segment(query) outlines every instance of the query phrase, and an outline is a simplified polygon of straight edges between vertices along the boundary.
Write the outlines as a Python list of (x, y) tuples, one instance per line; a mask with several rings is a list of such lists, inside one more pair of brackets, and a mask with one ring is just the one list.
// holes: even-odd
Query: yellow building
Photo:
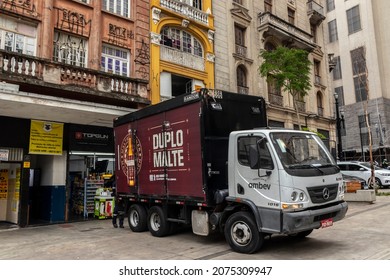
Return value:
[(151, 35), (150, 58), (151, 63), (150, 76), (151, 100), (153, 104), (179, 95), (192, 92), (200, 87), (214, 88), (214, 18), (211, 12), (211, 0), (151, 0), (150, 25)]

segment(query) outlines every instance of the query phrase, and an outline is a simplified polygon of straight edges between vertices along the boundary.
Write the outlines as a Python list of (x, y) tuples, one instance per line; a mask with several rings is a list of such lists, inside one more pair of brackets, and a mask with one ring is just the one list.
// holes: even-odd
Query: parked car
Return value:
[[(371, 175), (371, 167), (369, 162), (349, 161), (345, 161), (343, 162), (338, 162), (337, 164), (340, 169), (342, 174), (358, 177), (364, 179), (369, 186)], [(390, 170), (382, 168), (378, 166), (374, 165), (374, 171), (376, 184), (380, 187), (390, 187)]]
[(343, 174), (342, 174), (344, 185), (345, 192), (349, 193), (350, 192), (354, 192), (357, 190), (362, 190), (369, 189), (369, 187), (364, 179), (355, 176), (351, 176)]

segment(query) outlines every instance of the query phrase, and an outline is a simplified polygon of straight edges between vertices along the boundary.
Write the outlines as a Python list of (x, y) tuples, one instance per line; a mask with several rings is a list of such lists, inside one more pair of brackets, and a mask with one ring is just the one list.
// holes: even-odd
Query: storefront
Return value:
[[(67, 222), (75, 220), (94, 218), (94, 207), (93, 202), (97, 190), (104, 187), (104, 179), (110, 177), (114, 169), (114, 144), (112, 128), (105, 127), (65, 124), (56, 122), (0, 117), (0, 122), (3, 131), (9, 131), (0, 137), (0, 223), (21, 226)], [(108, 206), (109, 214), (103, 211), (102, 214), (110, 218), (112, 205)], [(110, 191), (102, 189), (103, 195), (110, 197)]]
[(8, 226), (24, 226), (28, 224), (28, 192), (29, 170), (25, 155), (28, 148), (29, 130), (30, 121), (26, 120), (4, 117), (0, 116), (0, 120), (2, 135), (0, 138), (0, 224)]
[(102, 201), (112, 201), (110, 190), (104, 189), (104, 181), (108, 179), (112, 176), (114, 169), (114, 145), (113, 132), (112, 128), (91, 126), (69, 125), (69, 149), (68, 172), (67, 207), (68, 211), (67, 219), (68, 221), (91, 218), (94, 218), (97, 206), (102, 215), (97, 215), (100, 217), (106, 216), (111, 218), (112, 210), (111, 204), (104, 204), (104, 207), (95, 205), (95, 196), (100, 197)]

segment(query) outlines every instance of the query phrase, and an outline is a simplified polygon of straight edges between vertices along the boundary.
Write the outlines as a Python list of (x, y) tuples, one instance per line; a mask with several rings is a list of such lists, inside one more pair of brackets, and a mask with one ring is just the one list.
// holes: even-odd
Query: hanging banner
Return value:
[(29, 153), (32, 154), (57, 155), (62, 155), (63, 145), (63, 123), (58, 123), (43, 121), (31, 120), (30, 135)]

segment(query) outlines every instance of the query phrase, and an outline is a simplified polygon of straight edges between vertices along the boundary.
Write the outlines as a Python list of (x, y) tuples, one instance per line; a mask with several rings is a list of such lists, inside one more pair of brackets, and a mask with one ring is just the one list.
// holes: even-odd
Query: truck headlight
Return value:
[(292, 201), (296, 201), (298, 196), (298, 193), (295, 191), (294, 190), (291, 194), (291, 199)]
[(297, 202), (298, 201), (304, 201), (306, 196), (305, 197), (305, 193), (304, 192), (300, 192), (294, 191), (291, 193), (291, 201)]

